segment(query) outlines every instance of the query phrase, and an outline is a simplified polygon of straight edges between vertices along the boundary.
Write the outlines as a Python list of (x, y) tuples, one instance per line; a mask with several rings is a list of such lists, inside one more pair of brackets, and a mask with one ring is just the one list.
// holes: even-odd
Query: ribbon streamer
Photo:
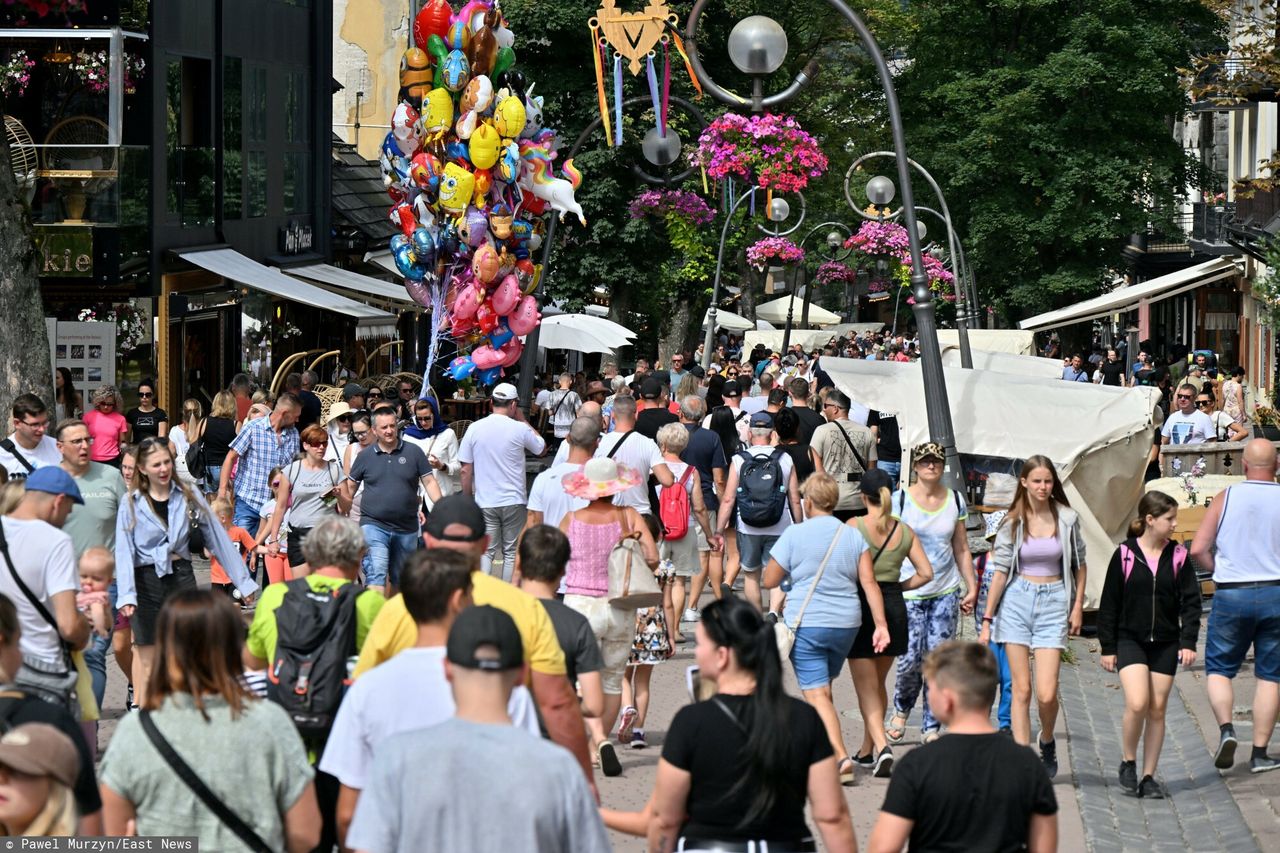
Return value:
[(599, 31), (599, 27), (591, 27), (593, 56), (598, 98), (598, 105), (606, 138), (607, 144), (612, 145), (612, 137), (606, 91), (604, 82)]
[(661, 107), (661, 133), (665, 137), (668, 124), (668, 113), (670, 97), (671, 69), (669, 43), (663, 40), (663, 54), (664, 58), (662, 100)]
[(652, 53), (646, 57), (646, 75), (655, 115), (655, 125), (661, 137), (665, 137), (666, 133), (661, 105), (661, 100), (657, 80), (656, 72)]
[(703, 94), (701, 85), (693, 71), (692, 66), (685, 49), (683, 42), (678, 34), (673, 30), (670, 34), (676, 46), (678, 52), (681, 56), (683, 60), (690, 79), (697, 93), (697, 97), (701, 98)]
[(623, 126), (622, 111), (623, 91), (622, 58), (621, 54), (614, 52), (614, 80), (615, 116), (616, 120), (614, 129), (615, 135), (615, 146), (621, 147), (623, 140)]

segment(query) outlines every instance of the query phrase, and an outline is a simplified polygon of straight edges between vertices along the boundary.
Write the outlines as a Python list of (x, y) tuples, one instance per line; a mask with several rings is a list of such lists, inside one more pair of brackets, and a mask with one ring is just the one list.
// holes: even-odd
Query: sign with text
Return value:
[(67, 367), (73, 380), (87, 399), (86, 388), (90, 391), (102, 385), (114, 385), (116, 377), (116, 354), (117, 324), (113, 322), (89, 322), (57, 321), (52, 338), (54, 367)]
[(39, 276), (44, 277), (93, 277), (93, 231), (91, 227), (37, 226), (35, 230), (35, 241), (41, 255), (41, 266)]
[(312, 251), (313, 247), (313, 228), (309, 225), (303, 225), (292, 219), (288, 224), (279, 229), (279, 251), (286, 255), (294, 255)]

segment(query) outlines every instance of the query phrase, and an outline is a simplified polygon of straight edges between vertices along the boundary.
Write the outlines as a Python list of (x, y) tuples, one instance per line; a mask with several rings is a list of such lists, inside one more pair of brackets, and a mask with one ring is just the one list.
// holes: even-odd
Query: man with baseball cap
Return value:
[(352, 382), (348, 382), (343, 386), (342, 393), (342, 402), (346, 402), (352, 412), (365, 408), (365, 390), (363, 386), (358, 383)]
[[(725, 406), (733, 414), (735, 427), (738, 433), (740, 443), (744, 446), (750, 445), (751, 438), (749, 421), (750, 413), (742, 409), (740, 405), (742, 390), (738, 380), (730, 379), (725, 382), (721, 391)], [(702, 424), (703, 428), (711, 428), (712, 412), (705, 417)], [(744, 378), (743, 383), (750, 388), (750, 380)]]
[(491, 543), (487, 551), (491, 561), (502, 555), (502, 573), (509, 576), (514, 567), (517, 539), (525, 524), (527, 496), (525, 453), (541, 456), (546, 452), (546, 442), (524, 419), (518, 401), (518, 390), (509, 383), (500, 383), (494, 388), (491, 401), (492, 414), (472, 424), (465, 433), (458, 452), (463, 493), (474, 496), (476, 504), (482, 509), (485, 521), (485, 532)]
[[(436, 726), (395, 735), (375, 748), (368, 789), (360, 799), (347, 840), (349, 848), (369, 851), (470, 850), (571, 851), (606, 851), (611, 849), (592, 794), (569, 754), (513, 726), (507, 709), (512, 692), (523, 678), (525, 657), (520, 632), (510, 615), (496, 607), (480, 605), (462, 610), (452, 625), (446, 645), (445, 668), (456, 703), (455, 717)], [(488, 812), (496, 802), (502, 806), (500, 820)]]
[(26, 490), (19, 505), (0, 522), (0, 591), (16, 605), (19, 615), (23, 664), (13, 680), (70, 707), (77, 672), (70, 664), (68, 648), (82, 649), (90, 636), (90, 622), (76, 607), (76, 595), (80, 587), (71, 537), (60, 529), (74, 505), (84, 503), (74, 479), (60, 467), (50, 466), (34, 470), (25, 480)]
[(678, 416), (670, 411), (670, 386), (653, 377), (647, 377), (641, 384), (641, 399), (643, 403), (643, 409), (638, 409), (634, 422), (634, 431), (652, 440), (656, 440), (657, 431), (666, 424), (678, 422)]
[[(566, 677), (565, 659), (550, 618), (538, 599), (491, 575), (484, 564), (489, 543), (485, 513), (469, 495), (455, 494), (439, 499), (427, 520), (424, 539), (428, 549), (445, 548), (469, 555), (476, 562), (472, 577), (472, 601), (477, 605), (492, 605), (506, 612), (515, 622), (521, 635), (528, 667), (528, 683), (549, 738), (569, 750), (577, 758), (589, 784), (592, 779), (591, 761), (587, 748), (584, 723), (576, 696)], [(417, 643), (418, 629), (401, 594), (388, 599), (368, 633), (355, 669), (356, 677)]]

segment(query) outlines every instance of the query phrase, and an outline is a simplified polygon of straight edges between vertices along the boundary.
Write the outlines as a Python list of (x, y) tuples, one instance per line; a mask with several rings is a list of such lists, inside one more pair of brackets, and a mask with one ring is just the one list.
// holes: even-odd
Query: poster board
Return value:
[(91, 322), (55, 321), (46, 317), (46, 324), (51, 330), (51, 354), (54, 368), (66, 367), (70, 372), (72, 381), (82, 393), (100, 386), (116, 384), (116, 322)]

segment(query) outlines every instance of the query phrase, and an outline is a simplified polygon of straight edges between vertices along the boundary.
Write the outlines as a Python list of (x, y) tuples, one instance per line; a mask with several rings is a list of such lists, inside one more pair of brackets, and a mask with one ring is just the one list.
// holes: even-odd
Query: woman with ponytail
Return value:
[(992, 637), (994, 621), (994, 641), (1005, 645), (1013, 689), (1011, 722), (1015, 741), (1026, 746), (1031, 742), (1032, 659), (1034, 655), (1034, 685), (1040, 721), (1039, 750), (1050, 779), (1056, 775), (1058, 765), (1054, 733), (1059, 707), (1058, 692), (1061, 651), (1066, 648), (1067, 634), (1080, 635), (1086, 579), (1085, 551), (1078, 514), (1070, 508), (1053, 461), (1042, 455), (1033, 455), (1024, 462), (1009, 513), (997, 531), (988, 570), (993, 572), (979, 642), (986, 646)]
[[(1109, 672), (1119, 671), (1125, 702), (1122, 729), (1122, 759), (1118, 770), (1121, 786), (1141, 797), (1162, 798), (1166, 795), (1154, 776), (1164, 738), (1166, 709), (1178, 663), (1188, 667), (1195, 662), (1201, 611), (1201, 598), (1198, 580), (1185, 547), (1170, 540), (1177, 523), (1178, 502), (1162, 492), (1152, 491), (1140, 500), (1137, 519), (1129, 527), (1129, 538), (1118, 547), (1109, 563), (1097, 618), (1102, 667)], [(1136, 764), (1138, 742), (1145, 732), (1143, 772), (1139, 783)]]
[(847, 804), (839, 785), (833, 748), (815, 709), (785, 693), (773, 626), (752, 606), (739, 598), (727, 597), (706, 606), (697, 625), (696, 661), (702, 676), (716, 681), (718, 695), (682, 708), (671, 723), (657, 771), (648, 849), (662, 853), (734, 849), (766, 849), (772, 853), (806, 853), (818, 848), (804, 821), (806, 797), (828, 852), (851, 853), (857, 848)]
[[(875, 648), (866, 595), (859, 593), (863, 609), (862, 625), (848, 654), (850, 670), (864, 724), (864, 738), (852, 762), (882, 778), (890, 775), (894, 759), (885, 731), (885, 715), (888, 703), (886, 679), (897, 658), (907, 650), (909, 627), (903, 591), (919, 588), (933, 580), (933, 571), (921, 542), (910, 527), (891, 515), (893, 478), (885, 470), (873, 469), (864, 473), (860, 487), (868, 513), (867, 517), (851, 519), (847, 524), (856, 528), (866, 541), (875, 582), (881, 595), (889, 636), (888, 645), (881, 649)], [(900, 580), (903, 564), (909, 562), (916, 571), (904, 581)]]

